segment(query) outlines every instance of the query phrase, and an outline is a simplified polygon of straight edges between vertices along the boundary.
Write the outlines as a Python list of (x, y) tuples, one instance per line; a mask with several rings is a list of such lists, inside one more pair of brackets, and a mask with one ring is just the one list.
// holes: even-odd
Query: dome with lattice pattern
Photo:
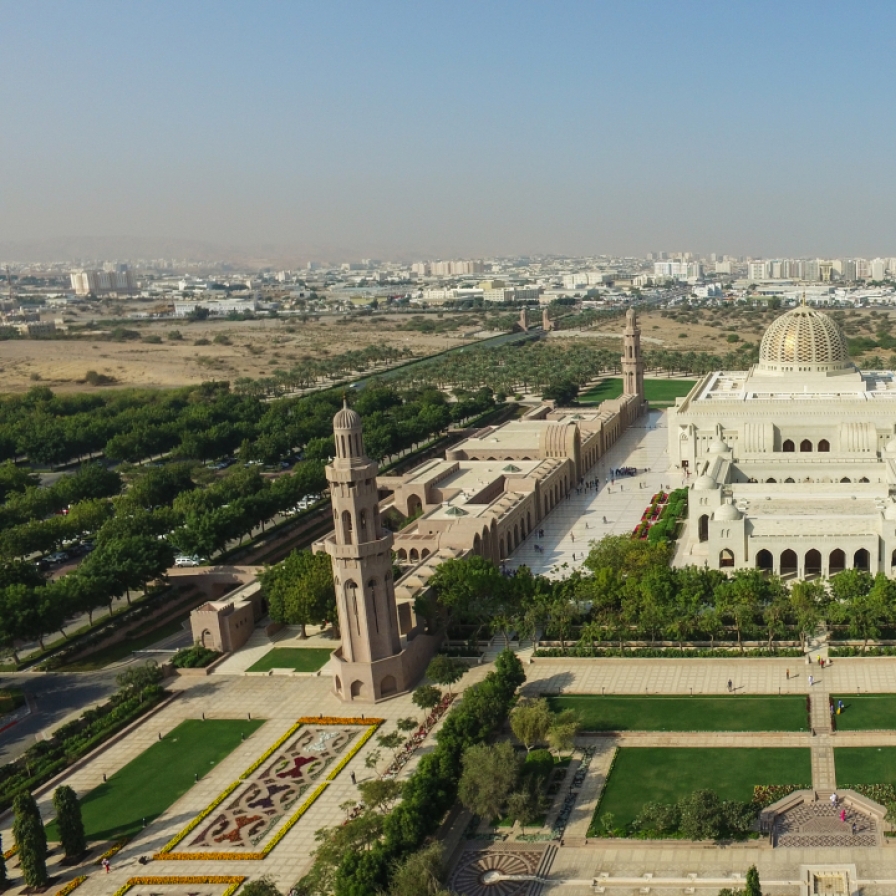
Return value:
[(845, 336), (837, 324), (824, 313), (806, 306), (800, 306), (789, 311), (775, 320), (764, 334), (760, 348), (759, 370), (772, 373), (793, 372), (824, 373), (852, 368)]

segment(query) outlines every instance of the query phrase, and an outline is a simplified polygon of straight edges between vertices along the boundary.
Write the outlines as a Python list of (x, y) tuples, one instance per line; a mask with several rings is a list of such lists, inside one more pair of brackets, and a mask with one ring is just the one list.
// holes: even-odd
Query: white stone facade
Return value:
[(896, 570), (896, 377), (890, 372), (859, 372), (849, 360), (845, 339), (836, 324), (822, 313), (800, 305), (773, 322), (762, 341), (759, 363), (748, 372), (714, 372), (701, 379), (670, 413), (669, 450), (671, 463), (686, 471), (692, 487), (687, 535), (677, 562), (705, 564), (717, 568), (760, 567), (798, 578), (832, 574), (852, 566), (892, 575)]

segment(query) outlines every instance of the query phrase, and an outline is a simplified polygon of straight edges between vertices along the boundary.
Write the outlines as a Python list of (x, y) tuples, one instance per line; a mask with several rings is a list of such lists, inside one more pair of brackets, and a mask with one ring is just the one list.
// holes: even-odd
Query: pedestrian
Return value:
[(602, 517), (602, 521), (605, 525), (607, 523), (607, 519), (606, 516), (604, 516)]
[(350, 775), (352, 785), (356, 785), (357, 783), (356, 778), (356, 774), (353, 770)]
[(855, 821), (853, 821), (851, 825), (851, 831), (853, 836), (855, 836), (857, 832), (857, 826)]
[(104, 857), (101, 864), (107, 874), (110, 872), (110, 867), (111, 867), (109, 859), (106, 857)]
[(846, 819), (846, 813), (845, 809), (842, 809), (840, 813), (840, 817), (841, 823), (845, 823)]
[(836, 806), (837, 804), (837, 796), (835, 792), (831, 794), (830, 799), (832, 806)]
[(789, 680), (789, 676), (790, 677), (789, 673), (789, 669), (787, 669), (786, 672), (786, 680), (790, 681)]
[(808, 677), (808, 684), (810, 688), (812, 687), (814, 683), (814, 679), (811, 673)]
[(732, 680), (728, 679), (727, 686), (728, 692), (732, 692), (733, 685)]

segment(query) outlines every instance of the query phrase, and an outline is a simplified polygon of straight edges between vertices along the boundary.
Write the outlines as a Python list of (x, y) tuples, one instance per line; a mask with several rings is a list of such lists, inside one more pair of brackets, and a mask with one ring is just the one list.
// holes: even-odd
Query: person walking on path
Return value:
[(790, 676), (789, 669), (787, 669), (786, 672), (786, 680), (790, 681), (789, 680)]
[(729, 679), (727, 683), (727, 689), (730, 694), (731, 690), (732, 692), (733, 686), (732, 680)]
[(106, 857), (104, 857), (101, 864), (104, 869), (105, 873), (109, 874), (111, 865), (109, 859)]
[(810, 688), (812, 687), (814, 683), (814, 679), (811, 673), (808, 677), (808, 684)]
[(352, 785), (356, 785), (357, 784), (356, 777), (356, 775), (354, 771), (352, 771), (350, 776)]

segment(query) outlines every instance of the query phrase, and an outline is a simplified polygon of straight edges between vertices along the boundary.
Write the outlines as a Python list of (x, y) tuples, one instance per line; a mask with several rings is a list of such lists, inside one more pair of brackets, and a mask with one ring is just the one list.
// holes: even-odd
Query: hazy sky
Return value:
[(193, 242), (232, 247), (274, 247), (301, 258), (454, 256), (523, 253), (642, 253), (658, 249), (794, 255), (896, 255), (896, 2), (749, 0), (574, 2), (525, 0), (452, 2), (300, 2), (0, 0), (0, 248), (77, 239)]

